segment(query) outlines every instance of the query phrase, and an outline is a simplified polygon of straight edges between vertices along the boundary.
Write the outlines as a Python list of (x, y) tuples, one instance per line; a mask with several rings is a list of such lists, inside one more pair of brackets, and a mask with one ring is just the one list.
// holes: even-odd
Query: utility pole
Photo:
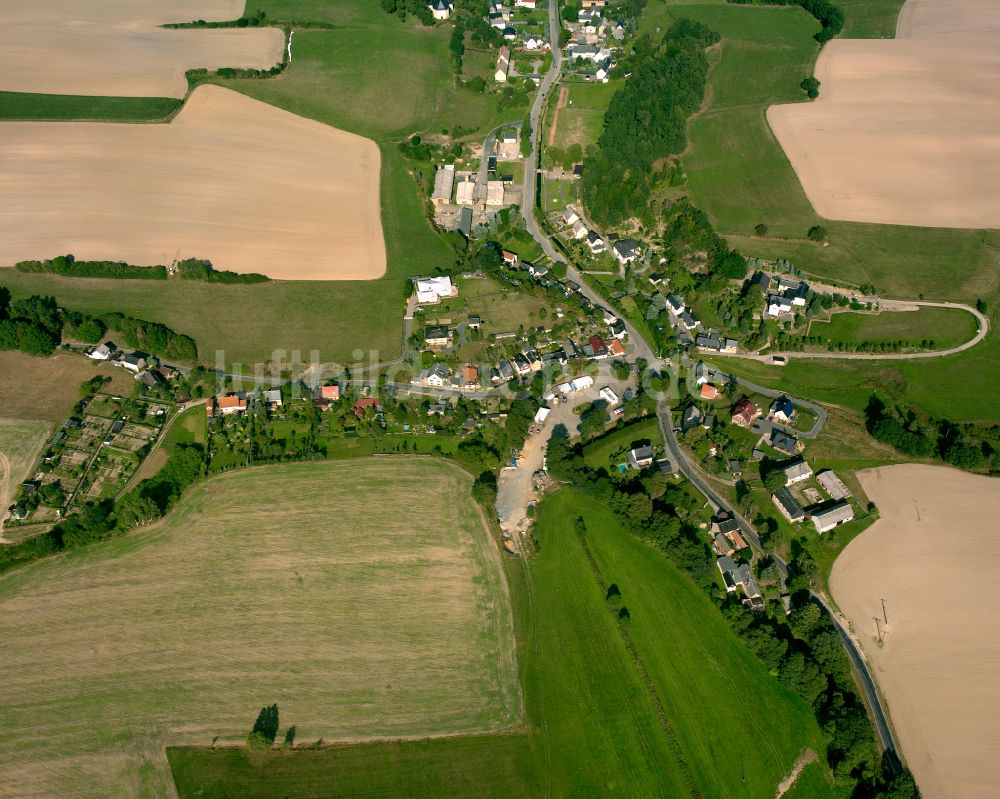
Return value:
[(886, 626), (888, 625), (887, 617), (886, 612), (886, 601), (883, 597), (881, 601), (883, 613), (883, 620)]
[(880, 627), (880, 621), (877, 616), (873, 616), (873, 620), (875, 621), (877, 632), (878, 641), (881, 645), (882, 641), (882, 637)]

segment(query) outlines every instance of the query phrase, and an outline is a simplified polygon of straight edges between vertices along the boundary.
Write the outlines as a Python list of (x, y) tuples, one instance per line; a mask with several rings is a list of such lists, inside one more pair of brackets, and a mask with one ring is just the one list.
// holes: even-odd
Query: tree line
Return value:
[(687, 118), (701, 106), (709, 70), (704, 48), (720, 40), (717, 32), (696, 21), (681, 19), (673, 24), (658, 45), (646, 34), (638, 40), (629, 63), (622, 68), (632, 73), (624, 85), (613, 97), (605, 116), (604, 129), (595, 147), (591, 148), (586, 159), (582, 183), (584, 202), (594, 220), (603, 225), (618, 223), (633, 217), (647, 221), (650, 215), (649, 196), (653, 183), (656, 162), (685, 150)]
[(78, 311), (59, 308), (54, 297), (37, 295), (12, 301), (10, 291), (0, 285), (0, 350), (19, 350), (29, 355), (48, 356), (54, 353), (64, 337), (88, 343), (97, 343), (109, 331), (116, 331), (127, 345), (155, 356), (188, 362), (197, 361), (197, 348), (193, 338), (177, 333), (165, 325), (113, 312), (97, 316)]
[(19, 543), (0, 547), (0, 571), (5, 571), (41, 557), (120, 536), (139, 525), (148, 523), (165, 514), (186, 489), (204, 474), (204, 452), (200, 446), (184, 445), (174, 449), (164, 467), (154, 476), (139, 483), (137, 487), (116, 502), (109, 499), (90, 501), (76, 514), (65, 518), (47, 532), (27, 539)]
[[(158, 280), (168, 280), (169, 270), (163, 265), (144, 266), (112, 261), (78, 261), (71, 253), (50, 259), (21, 261), (15, 265), (18, 271), (25, 273), (46, 273), (69, 277)], [(209, 260), (201, 259), (184, 259), (174, 264), (178, 275), (181, 279), (215, 283), (240, 284), (266, 282), (271, 279), (259, 273), (241, 273), (225, 270), (216, 270)]]
[(876, 440), (889, 445), (902, 454), (915, 457), (937, 458), (964, 470), (981, 473), (1000, 474), (1000, 426), (987, 427), (970, 423), (957, 424), (947, 420), (923, 416), (904, 404), (889, 406), (873, 393), (868, 402), (865, 413), (867, 430)]

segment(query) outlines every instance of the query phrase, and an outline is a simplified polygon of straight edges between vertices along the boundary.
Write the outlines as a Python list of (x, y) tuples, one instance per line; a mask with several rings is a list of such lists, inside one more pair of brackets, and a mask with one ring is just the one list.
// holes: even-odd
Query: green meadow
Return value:
[[(240, 750), (175, 748), (167, 752), (180, 797), (218, 799), (248, 795), (291, 798), (321, 795), (380, 797), (649, 796), (769, 797), (805, 747), (824, 752), (823, 738), (807, 706), (782, 688), (736, 637), (706, 596), (659, 554), (624, 532), (611, 512), (586, 495), (567, 488), (546, 499), (539, 508), (536, 528), (541, 551), (527, 561), (507, 560), (526, 713), (524, 723), (506, 735), (414, 741), (397, 741), (250, 755)], [(628, 644), (604, 598), (609, 581), (616, 583), (631, 614)], [(822, 768), (817, 764), (802, 773), (812, 798), (833, 795)], [(576, 531), (576, 517), (586, 520), (585, 544)], [(753, 740), (752, 750), (738, 743)]]

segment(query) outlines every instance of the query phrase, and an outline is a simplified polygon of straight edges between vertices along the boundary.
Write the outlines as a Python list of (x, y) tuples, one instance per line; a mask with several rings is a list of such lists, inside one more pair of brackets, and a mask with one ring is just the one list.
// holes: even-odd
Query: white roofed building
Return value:
[(435, 277), (415, 278), (417, 297), (418, 302), (429, 304), (436, 303), (444, 298), (458, 296), (458, 289), (453, 284), (449, 276), (436, 276)]
[(449, 164), (438, 168), (435, 174), (434, 190), (431, 198), (433, 203), (439, 205), (450, 203), (455, 179), (455, 168), (454, 164)]

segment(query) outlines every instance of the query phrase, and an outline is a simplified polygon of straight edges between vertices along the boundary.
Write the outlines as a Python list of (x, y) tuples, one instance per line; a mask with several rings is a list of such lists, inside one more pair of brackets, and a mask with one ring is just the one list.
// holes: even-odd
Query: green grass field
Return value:
[(607, 83), (581, 83), (573, 82), (564, 84), (568, 89), (567, 103), (558, 113), (556, 136), (554, 145), (563, 150), (574, 143), (579, 144), (586, 150), (588, 145), (595, 144), (603, 131), (604, 115), (613, 96), (624, 84), (624, 80), (612, 80)]
[[(803, 748), (822, 750), (822, 737), (808, 708), (780, 687), (735, 637), (706, 597), (659, 555), (626, 534), (611, 514), (591, 498), (565, 488), (540, 504), (537, 525), (541, 551), (529, 561), (508, 560), (527, 719), (525, 734), (413, 742), (390, 742), (303, 752), (248, 755), (239, 751), (171, 749), (169, 757), (181, 798), (217, 799), (249, 795), (278, 799), (316, 796), (415, 797), (604, 796), (641, 797), (690, 795), (681, 775), (688, 770), (701, 797), (770, 797)], [(631, 636), (649, 678), (642, 678), (608, 608), (573, 522), (578, 515), (586, 517), (588, 546), (607, 580), (618, 582), (632, 615)], [(820, 766), (802, 772), (812, 798), (831, 795)], [(665, 709), (666, 725), (657, 715), (650, 691), (655, 691)], [(734, 743), (753, 739), (752, 752)], [(669, 744), (667, 728), (676, 735), (677, 745)]]
[(83, 96), (8, 92), (0, 92), (0, 120), (39, 120), (50, 121), (85, 120), (123, 122), (156, 122), (166, 120), (180, 109), (183, 101), (173, 98)]
[(20, 483), (33, 474), (32, 468), (49, 438), (52, 428), (50, 424), (45, 421), (4, 418), (0, 418), (0, 519), (6, 518), (7, 507), (15, 498), (19, 490)]
[(584, 446), (584, 458), (587, 465), (594, 469), (604, 468), (610, 473), (615, 472), (619, 463), (625, 462), (624, 454), (630, 449), (634, 443), (650, 441), (655, 446), (662, 446), (662, 439), (657, 418), (653, 417), (633, 423), (619, 430), (614, 431)]
[(821, 336), (832, 342), (858, 343), (867, 341), (882, 342), (904, 341), (917, 343), (926, 338), (933, 339), (936, 349), (943, 349), (959, 345), (975, 336), (978, 326), (976, 318), (963, 310), (944, 308), (925, 307), (913, 312), (884, 312), (876, 315), (863, 313), (834, 313), (829, 322), (815, 321), (811, 324), (809, 334), (813, 336)]
[(274, 466), (231, 473), (200, 484), (153, 529), (34, 564), (0, 579), (0, 634), (6, 643), (5, 720), (9, 734), (0, 747), (0, 768), (10, 795), (166, 796), (166, 744), (241, 743), (262, 705), (278, 702), (283, 728), (295, 724), (299, 742), (486, 732), (511, 727), (521, 714), (509, 599), (498, 553), (469, 494), (472, 478), (449, 463), (422, 457)]

